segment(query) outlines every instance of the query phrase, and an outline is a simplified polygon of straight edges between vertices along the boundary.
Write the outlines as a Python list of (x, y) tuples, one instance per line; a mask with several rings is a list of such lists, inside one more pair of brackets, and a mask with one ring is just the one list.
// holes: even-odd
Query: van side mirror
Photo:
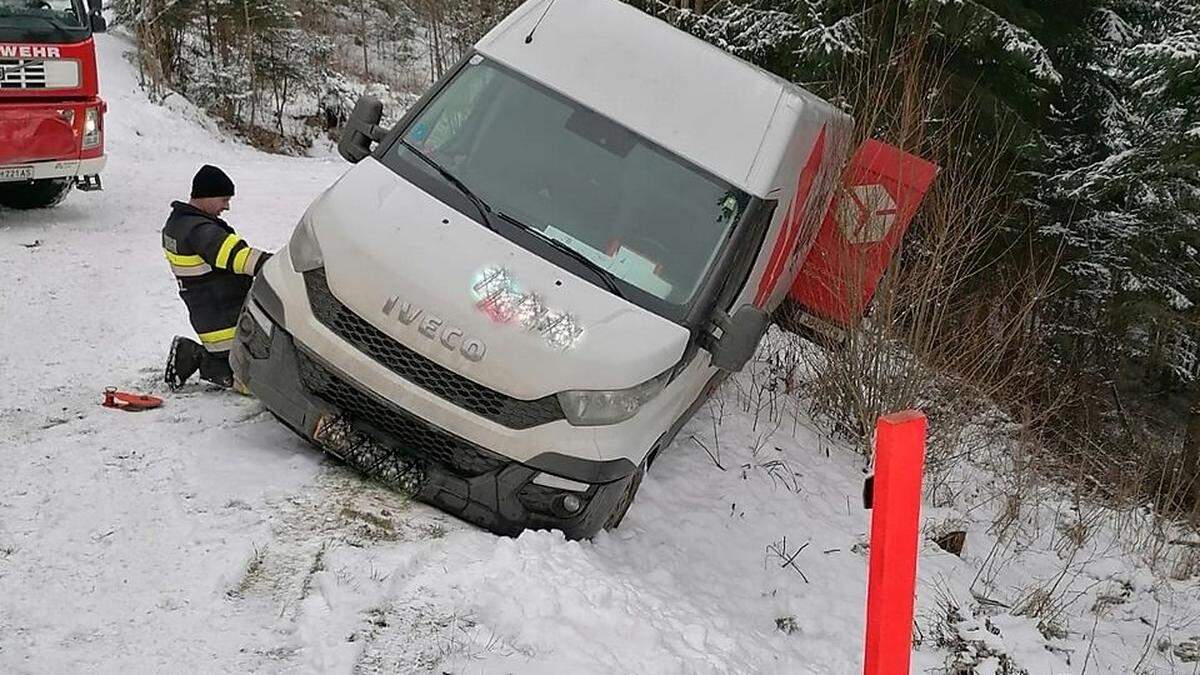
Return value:
[(373, 144), (381, 140), (387, 132), (378, 126), (382, 118), (383, 104), (377, 98), (364, 94), (358, 100), (344, 129), (338, 144), (338, 153), (350, 163), (357, 163), (371, 155)]
[(717, 325), (722, 329), (722, 335), (716, 342), (712, 349), (712, 366), (728, 372), (739, 372), (753, 358), (758, 346), (770, 323), (770, 315), (762, 309), (751, 305), (742, 305), (731, 318), (723, 313), (719, 314)]

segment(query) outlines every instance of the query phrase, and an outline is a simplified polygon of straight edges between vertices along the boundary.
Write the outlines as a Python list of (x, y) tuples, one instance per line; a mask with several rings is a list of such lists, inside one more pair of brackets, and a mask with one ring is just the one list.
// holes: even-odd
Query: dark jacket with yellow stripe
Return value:
[(223, 352), (231, 348), (239, 313), (254, 276), (271, 255), (250, 246), (224, 221), (183, 202), (172, 202), (172, 211), (162, 231), (162, 241), (165, 255), (178, 282), (181, 296), (188, 308), (191, 322), (204, 346), (211, 352)]

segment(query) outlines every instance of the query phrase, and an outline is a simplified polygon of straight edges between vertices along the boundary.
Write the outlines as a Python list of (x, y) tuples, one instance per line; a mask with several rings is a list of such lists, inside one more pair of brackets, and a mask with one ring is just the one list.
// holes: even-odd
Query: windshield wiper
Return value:
[(491, 230), (497, 231), (491, 220), (491, 215), (496, 215), (525, 231), (532, 233), (585, 266), (599, 277), (607, 290), (623, 299), (627, 299), (624, 293), (616, 283), (611, 272), (599, 265), (582, 253), (513, 217), (501, 212), (496, 212), (481, 198), (452, 173), (401, 137), (399, 140), (401, 144), (435, 170), (473, 203), (483, 219), (483, 224)]
[(606, 289), (621, 299), (627, 300), (626, 296), (617, 283), (612, 272), (597, 263), (586, 255), (563, 242), (548, 235), (544, 232), (525, 223), (503, 212), (497, 212), (498, 216), (523, 230), (533, 234), (594, 272), (601, 280)]
[(472, 202), (482, 217), (484, 226), (494, 231), (496, 229), (490, 218), (492, 211), (491, 207), (452, 173), (437, 162), (420, 151), (401, 137), (399, 140), (401, 144), (435, 170)]

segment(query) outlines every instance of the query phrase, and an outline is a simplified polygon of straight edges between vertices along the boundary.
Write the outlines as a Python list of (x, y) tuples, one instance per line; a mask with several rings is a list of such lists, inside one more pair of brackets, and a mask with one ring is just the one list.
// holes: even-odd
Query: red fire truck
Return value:
[(0, 206), (15, 208), (39, 208), (58, 204), (75, 185), (82, 190), (98, 190), (101, 186), (99, 174), (105, 164), (103, 115), (107, 106), (99, 95), (98, 76), (93, 34), (107, 29), (98, 0), (0, 0)]

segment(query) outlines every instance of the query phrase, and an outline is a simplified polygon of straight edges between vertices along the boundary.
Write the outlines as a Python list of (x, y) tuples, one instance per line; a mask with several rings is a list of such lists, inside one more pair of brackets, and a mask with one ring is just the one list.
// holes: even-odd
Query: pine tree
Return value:
[[(880, 64), (907, 35), (929, 35), (922, 47), (930, 63), (940, 70), (946, 88), (932, 93), (954, 108), (961, 104), (976, 111), (975, 137), (960, 140), (959, 151), (971, 155), (982, 144), (1001, 144), (1011, 162), (1010, 202), (1016, 206), (988, 256), (989, 267), (980, 284), (1024, 267), (1057, 264), (1057, 282), (1038, 325), (1053, 367), (1056, 386), (1083, 397), (1078, 412), (1107, 424), (1124, 415), (1120, 398), (1130, 398), (1131, 408), (1151, 406), (1164, 387), (1178, 391), (1197, 379), (1200, 284), (1198, 222), (1200, 117), (1197, 3), (1192, 0), (803, 0), (723, 0), (701, 14), (653, 0), (634, 0), (634, 5), (853, 110), (851, 78), (862, 75), (863, 64)], [(857, 107), (859, 120), (887, 119)], [(1054, 423), (1070, 429), (1076, 422), (1067, 416)], [(887, 133), (881, 129), (861, 129), (859, 134)]]
[(1060, 237), (1065, 246), (1064, 272), (1069, 283), (1062, 295), (1059, 331), (1065, 357), (1101, 378), (1127, 387), (1164, 382), (1180, 386), (1195, 378), (1196, 331), (1189, 312), (1200, 299), (1200, 243), (1196, 229), (1200, 222), (1200, 131), (1200, 33), (1195, 4), (1181, 0), (1159, 3), (1122, 0), (1100, 9), (1092, 26), (1097, 45), (1089, 82), (1078, 88), (1081, 101), (1096, 101), (1075, 117), (1074, 133), (1062, 136), (1055, 159), (1056, 172), (1045, 177), (1042, 192), (1051, 211), (1043, 234)]

